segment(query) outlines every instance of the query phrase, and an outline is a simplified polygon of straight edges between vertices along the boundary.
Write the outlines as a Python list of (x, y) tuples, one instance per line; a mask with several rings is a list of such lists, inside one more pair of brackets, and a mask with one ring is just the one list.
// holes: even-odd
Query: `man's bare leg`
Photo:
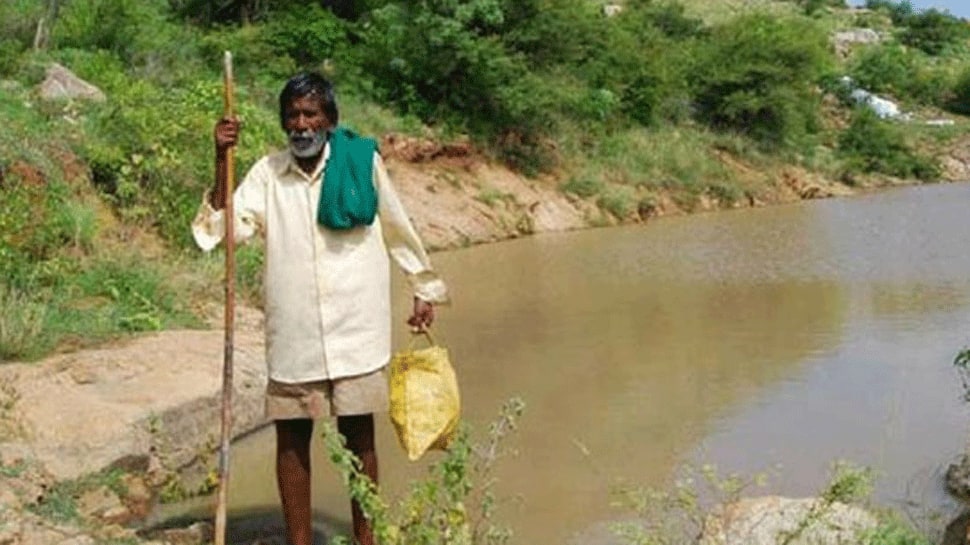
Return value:
[(277, 435), (277, 482), (287, 529), (288, 541), (289, 545), (312, 545), (310, 447), (314, 421), (307, 419), (275, 420)]
[[(363, 472), (376, 484), (378, 480), (378, 466), (375, 445), (374, 421), (372, 413), (364, 415), (341, 416), (337, 418), (338, 431), (344, 436), (349, 450), (361, 460)], [(374, 545), (373, 533), (370, 524), (366, 519), (357, 502), (353, 501), (351, 505), (355, 540), (358, 545)]]

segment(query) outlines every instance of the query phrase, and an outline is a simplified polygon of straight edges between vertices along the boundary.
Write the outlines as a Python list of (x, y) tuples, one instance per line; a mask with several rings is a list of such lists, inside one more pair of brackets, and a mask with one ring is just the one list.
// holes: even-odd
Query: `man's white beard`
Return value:
[(298, 158), (311, 158), (317, 155), (321, 152), (326, 141), (326, 130), (315, 131), (307, 130), (305, 131), (290, 131), (289, 135), (289, 148), (292, 154)]

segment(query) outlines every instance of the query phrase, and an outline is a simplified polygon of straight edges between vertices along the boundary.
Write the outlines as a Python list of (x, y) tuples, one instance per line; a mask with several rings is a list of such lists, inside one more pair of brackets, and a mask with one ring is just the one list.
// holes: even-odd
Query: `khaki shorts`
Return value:
[(265, 414), (269, 420), (307, 419), (317, 419), (333, 416), (368, 414), (387, 411), (389, 402), (387, 378), (383, 368), (371, 373), (329, 380), (301, 383), (283, 383), (270, 380), (266, 387)]

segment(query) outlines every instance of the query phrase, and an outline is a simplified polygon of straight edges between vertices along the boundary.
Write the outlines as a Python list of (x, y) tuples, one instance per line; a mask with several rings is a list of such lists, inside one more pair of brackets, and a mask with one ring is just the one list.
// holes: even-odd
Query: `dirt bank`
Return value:
[[(444, 144), (388, 134), (383, 140), (381, 148), (405, 205), (429, 248), (441, 250), (513, 238), (534, 233), (571, 230), (598, 226), (645, 222), (659, 217), (722, 209), (731, 209), (848, 195), (881, 187), (908, 184), (914, 181), (880, 177), (858, 177), (849, 185), (790, 165), (768, 170), (756, 168), (725, 152), (718, 157), (733, 173), (740, 186), (750, 188), (739, 200), (725, 201), (712, 194), (702, 194), (691, 200), (689, 209), (683, 204), (686, 200), (672, 194), (654, 194), (651, 205), (635, 207), (624, 217), (618, 217), (596, 205), (596, 198), (582, 199), (563, 192), (559, 187), (562, 176), (554, 173), (535, 178), (528, 178), (486, 160), (466, 143)], [(942, 154), (943, 181), (970, 181), (970, 139), (952, 143)]]

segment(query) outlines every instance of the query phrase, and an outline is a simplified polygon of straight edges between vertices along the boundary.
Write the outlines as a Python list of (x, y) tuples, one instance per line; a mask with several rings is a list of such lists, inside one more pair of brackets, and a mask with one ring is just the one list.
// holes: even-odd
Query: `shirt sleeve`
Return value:
[[(234, 230), (234, 239), (239, 243), (247, 241), (257, 233), (264, 232), (265, 206), (265, 177), (260, 174), (265, 165), (257, 164), (248, 174), (234, 192), (233, 202), (235, 219)], [(225, 234), (224, 210), (215, 210), (210, 203), (208, 190), (203, 199), (196, 216), (192, 223), (192, 234), (197, 245), (204, 251), (210, 251), (221, 242)]]
[(433, 269), (425, 249), (417, 233), (397, 195), (380, 155), (375, 152), (374, 159), (374, 170), (375, 184), (378, 190), (378, 215), (384, 237), (384, 241), (390, 255), (407, 276), (416, 297), (428, 302), (439, 304), (450, 304), (450, 299), (446, 284)]

